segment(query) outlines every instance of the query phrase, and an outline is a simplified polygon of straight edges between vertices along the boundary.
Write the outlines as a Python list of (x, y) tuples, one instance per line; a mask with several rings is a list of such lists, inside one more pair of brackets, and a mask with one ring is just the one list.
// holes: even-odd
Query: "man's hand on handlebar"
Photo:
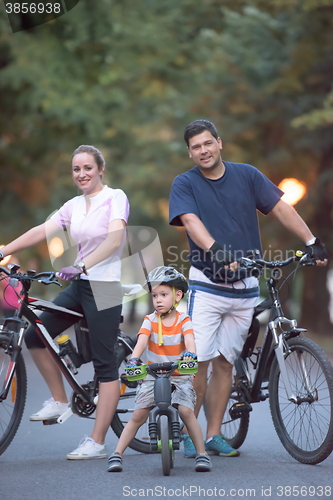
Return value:
[(320, 266), (324, 266), (328, 263), (329, 255), (324, 244), (321, 243), (319, 238), (316, 238), (314, 243), (311, 245), (306, 246), (306, 248), (305, 253), (306, 253), (314, 260), (316, 264)]
[(214, 242), (214, 244), (210, 247), (209, 251), (211, 252), (213, 260), (221, 266), (222, 266), (226, 269), (230, 269), (235, 272), (238, 268), (238, 263), (235, 259), (233, 253), (224, 249), (216, 242)]

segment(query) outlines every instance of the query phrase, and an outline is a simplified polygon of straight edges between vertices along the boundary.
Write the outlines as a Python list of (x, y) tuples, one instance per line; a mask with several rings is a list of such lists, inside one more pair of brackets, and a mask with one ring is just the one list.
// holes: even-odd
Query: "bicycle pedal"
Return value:
[(240, 402), (242, 403), (237, 403), (233, 404), (229, 411), (231, 418), (234, 419), (240, 418), (242, 415), (250, 413), (252, 411), (252, 407), (249, 403), (245, 402)]
[(53, 419), (42, 420), (43, 425), (53, 425), (58, 423), (58, 418), (51, 418)]

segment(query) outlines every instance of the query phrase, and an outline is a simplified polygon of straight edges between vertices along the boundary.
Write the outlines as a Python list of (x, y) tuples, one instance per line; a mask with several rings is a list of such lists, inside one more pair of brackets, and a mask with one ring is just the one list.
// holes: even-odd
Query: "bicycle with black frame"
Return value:
[[(21, 421), (25, 405), (27, 389), (27, 375), (22, 350), (24, 335), (29, 322), (34, 326), (39, 336), (57, 364), (73, 391), (68, 410), (58, 418), (42, 422), (46, 424), (62, 424), (73, 414), (86, 418), (93, 418), (98, 398), (98, 382), (93, 373), (91, 380), (83, 384), (79, 383), (76, 377), (80, 366), (91, 361), (91, 357), (87, 327), (83, 315), (75, 311), (60, 307), (46, 300), (30, 297), (29, 292), (32, 283), (37, 282), (47, 285), (53, 284), (60, 285), (54, 272), (45, 272), (39, 273), (29, 270), (25, 273), (19, 271), (20, 265), (8, 265), (8, 268), (0, 266), (0, 280), (6, 280), (8, 286), (17, 287), (20, 282), (22, 286), (19, 296), (20, 305), (12, 317), (3, 319), (0, 325), (0, 455), (7, 449), (16, 433)], [(119, 372), (120, 398), (111, 426), (118, 438), (134, 409), (134, 401), (137, 382), (128, 381), (124, 370), (132, 353), (136, 339), (119, 331), (117, 339), (117, 360)], [(37, 315), (35, 311), (48, 311), (73, 317), (77, 319), (75, 327), (78, 351), (68, 339), (60, 338), (53, 340)], [(147, 438), (148, 432), (142, 429), (142, 434), (138, 433), (129, 446), (134, 450), (147, 453), (151, 452), (149, 443)], [(143, 288), (139, 285), (127, 285), (122, 287), (126, 295), (135, 294)]]
[[(282, 261), (267, 261), (257, 258), (241, 258), (238, 266), (251, 271), (253, 275), (259, 276), (264, 269), (270, 270), (267, 282), (269, 297), (258, 305), (255, 309), (251, 326), (243, 350), (234, 365), (233, 384), (221, 431), (229, 444), (234, 448), (239, 448), (243, 443), (247, 435), (252, 404), (269, 399), (271, 415), (278, 436), (282, 444), (290, 455), (301, 463), (310, 464), (318, 464), (327, 458), (333, 450), (333, 368), (325, 352), (313, 341), (304, 337), (305, 329), (297, 327), (297, 320), (285, 318), (280, 300), (278, 283), (281, 276), (280, 269), (294, 262), (299, 263), (293, 273), (302, 266), (314, 264), (309, 255), (298, 250), (294, 256)], [(260, 327), (258, 315), (267, 310), (271, 311), (261, 347), (256, 347)]]

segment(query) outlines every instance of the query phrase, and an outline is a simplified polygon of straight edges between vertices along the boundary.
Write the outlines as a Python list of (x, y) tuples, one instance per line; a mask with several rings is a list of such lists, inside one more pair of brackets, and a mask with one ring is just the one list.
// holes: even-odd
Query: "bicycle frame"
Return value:
[[(284, 316), (279, 298), (277, 286), (278, 279), (278, 269), (273, 269), (272, 274), (267, 283), (269, 292), (270, 302), (271, 305), (265, 308), (270, 310), (270, 319), (266, 328), (262, 345), (256, 363), (251, 362), (255, 368), (255, 372), (252, 386), (249, 391), (251, 398), (251, 402), (257, 402), (265, 400), (268, 397), (262, 393), (262, 385), (267, 367), (275, 354), (277, 358), (284, 384), (290, 401), (297, 402), (297, 398), (292, 392), (287, 374), (284, 358), (287, 346), (283, 338), (290, 338), (298, 335), (306, 330), (301, 328), (297, 328), (297, 321), (288, 319)], [(241, 354), (235, 363), (236, 369), (238, 375), (245, 375), (246, 379), (250, 380), (250, 376), (243, 362), (248, 357)], [(279, 326), (282, 331), (278, 332)], [(305, 368), (304, 370), (304, 376), (306, 376)]]

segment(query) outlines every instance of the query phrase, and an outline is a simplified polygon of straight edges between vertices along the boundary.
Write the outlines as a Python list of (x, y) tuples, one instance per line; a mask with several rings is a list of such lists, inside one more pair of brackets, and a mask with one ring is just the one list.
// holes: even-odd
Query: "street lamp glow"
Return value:
[(64, 252), (64, 248), (62, 240), (58, 237), (54, 237), (50, 242), (49, 245), (49, 252), (50, 252), (52, 256), (56, 258), (61, 256)]
[(282, 200), (289, 204), (289, 205), (293, 206), (297, 203), (302, 199), (306, 192), (306, 188), (305, 184), (301, 182), (294, 178), (286, 178), (281, 181), (278, 187), (285, 193), (282, 197)]

